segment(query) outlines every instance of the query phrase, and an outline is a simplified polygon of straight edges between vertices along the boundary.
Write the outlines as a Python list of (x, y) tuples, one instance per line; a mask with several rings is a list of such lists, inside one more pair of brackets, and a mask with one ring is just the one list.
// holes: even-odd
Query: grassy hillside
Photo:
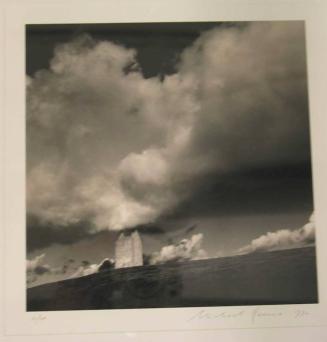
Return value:
[(27, 289), (27, 311), (33, 311), (109, 309), (208, 306), (247, 305), (313, 303), (318, 301), (317, 289), (315, 247), (310, 247), (230, 257), (151, 266), (145, 266), (104, 271), (84, 277), (47, 284)]

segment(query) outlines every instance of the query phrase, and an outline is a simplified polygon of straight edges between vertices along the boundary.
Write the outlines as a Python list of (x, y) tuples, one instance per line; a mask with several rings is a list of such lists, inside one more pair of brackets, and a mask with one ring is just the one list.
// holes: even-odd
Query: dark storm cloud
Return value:
[(191, 142), (188, 146), (188, 152), (201, 168), (204, 164), (208, 168), (222, 172), (238, 171), (250, 168), (264, 168), (296, 163), (307, 162), (310, 157), (309, 133), (304, 28), (303, 23), (258, 23), (249, 25), (246, 29), (232, 28), (228, 30), (212, 30), (204, 34), (189, 48), (183, 52), (180, 73), (194, 77), (199, 80), (197, 95), (201, 104), (200, 115), (197, 115)]
[[(186, 228), (180, 225), (175, 226), (167, 225), (167, 218), (172, 219), (176, 218), (181, 215), (181, 211), (179, 207), (174, 211), (173, 211), (169, 217), (158, 217), (155, 224), (150, 224), (142, 225), (131, 228), (126, 228), (125, 231), (132, 232), (136, 230), (144, 236), (145, 235), (153, 236), (153, 237), (162, 241), (171, 243), (179, 239), (186, 237), (191, 233), (197, 228), (197, 224), (193, 224), (186, 227)], [(199, 212), (197, 209), (193, 214), (198, 214)], [(189, 211), (188, 216), (192, 217)], [(181, 204), (181, 209), (183, 206)]]
[[(196, 204), (211, 213), (216, 205), (218, 210), (234, 212), (242, 208), (252, 209), (247, 198), (251, 195), (252, 203), (271, 203), (281, 201), (289, 209), (298, 205), (296, 186), (301, 186), (300, 197), (311, 199), (310, 173), (306, 171), (297, 185), (292, 176), (301, 170), (303, 164), (308, 169), (310, 159), (304, 29), (303, 22), (258, 22), (245, 25), (223, 26), (201, 33), (196, 40), (183, 49), (174, 67), (176, 71), (164, 77), (145, 78), (140, 66), (139, 55), (141, 48), (104, 41), (99, 41), (83, 36), (56, 47), (54, 56), (49, 65), (49, 70), (38, 72), (27, 82), (27, 209), (29, 214), (39, 218), (49, 226), (51, 241), (65, 242), (90, 234), (89, 230), (77, 223), (89, 220), (96, 231), (107, 230), (116, 231), (138, 227), (161, 235), (159, 220), (166, 215), (172, 215), (177, 210), (185, 215), (189, 215), (181, 203)], [(290, 180), (284, 174), (288, 166), (292, 169)], [(37, 242), (27, 241), (35, 246), (48, 237), (38, 239), (34, 233)], [(73, 233), (61, 233), (65, 228)]]
[(27, 241), (27, 251), (32, 252), (33, 250), (40, 249), (46, 247), (55, 243), (62, 244), (71, 244), (86, 238), (92, 234), (92, 225), (88, 222), (80, 222), (66, 226), (62, 226), (47, 222), (47, 223), (41, 221), (36, 217), (32, 215), (27, 215), (27, 233), (26, 237)]
[(307, 164), (284, 165), (280, 167), (274, 167), (259, 169), (252, 169), (238, 173), (225, 174), (218, 177), (214, 174), (209, 175), (204, 179), (202, 178), (197, 180), (197, 186), (194, 191), (192, 196), (182, 203), (166, 218), (161, 219), (191, 217), (197, 218), (207, 216), (212, 217), (248, 214), (271, 214), (287, 212), (295, 212), (300, 211), (309, 212), (313, 210), (313, 199), (311, 173), (311, 165)]
[(141, 225), (134, 227), (125, 229), (127, 230), (125, 231), (132, 231), (136, 230), (143, 234), (152, 235), (160, 235), (165, 233), (166, 231), (163, 227), (157, 224), (144, 224), (146, 225)]

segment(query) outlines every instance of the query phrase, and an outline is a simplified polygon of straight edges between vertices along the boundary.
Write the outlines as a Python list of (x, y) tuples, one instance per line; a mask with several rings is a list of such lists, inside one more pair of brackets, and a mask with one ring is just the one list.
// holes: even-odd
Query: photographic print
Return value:
[(26, 24), (26, 305), (26, 311), (86, 310), (196, 307), (318, 303), (313, 192), (312, 182), (305, 29), (304, 21), (244, 21), (240, 22), (191, 22), (95, 24)]

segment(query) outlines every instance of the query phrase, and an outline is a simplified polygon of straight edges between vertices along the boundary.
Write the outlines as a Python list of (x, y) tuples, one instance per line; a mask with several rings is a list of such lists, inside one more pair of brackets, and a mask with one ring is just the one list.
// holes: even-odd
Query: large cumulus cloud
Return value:
[[(169, 154), (166, 149), (166, 144), (172, 144), (175, 148), (183, 144), (184, 125), (191, 110), (189, 91), (185, 90), (188, 85), (177, 77), (173, 77), (168, 83), (163, 84), (157, 79), (145, 80), (140, 72), (135, 71), (125, 72), (126, 67), (136, 65), (134, 50), (130, 50), (108, 42), (94, 42), (87, 36), (58, 48), (49, 71), (38, 72), (33, 79), (29, 80), (27, 90), (27, 128), (28, 144), (27, 201), (29, 213), (45, 220), (62, 224), (71, 224), (85, 218), (91, 218), (97, 228), (114, 230), (149, 222), (174, 201), (175, 197), (170, 189), (170, 175)], [(148, 196), (143, 196), (145, 186), (153, 191)]]
[(307, 98), (304, 28), (302, 23), (256, 23), (243, 28), (215, 29), (205, 33), (188, 49), (184, 50), (178, 72), (185, 77), (191, 77), (197, 85), (197, 96), (201, 109), (195, 118), (193, 134), (188, 153), (192, 156), (192, 169), (196, 169), (194, 166), (220, 172), (300, 162), (308, 158), (309, 152)]
[(69, 226), (83, 220), (91, 221), (95, 231), (104, 229), (119, 230), (155, 221), (161, 215), (171, 211), (184, 200), (193, 196), (210, 174), (216, 178), (229, 172), (272, 165), (299, 163), (307, 160), (309, 155), (304, 28), (302, 22), (260, 22), (237, 27), (221, 27), (203, 33), (180, 57), (175, 73), (162, 79), (158, 77), (144, 78), (137, 61), (137, 51), (106, 41), (97, 42), (86, 36), (59, 46), (48, 70), (39, 71), (27, 83), (27, 211), (43, 221)]

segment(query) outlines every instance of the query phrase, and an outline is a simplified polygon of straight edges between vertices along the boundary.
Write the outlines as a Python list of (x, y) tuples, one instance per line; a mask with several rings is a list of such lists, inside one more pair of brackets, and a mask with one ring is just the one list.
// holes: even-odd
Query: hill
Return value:
[(315, 247), (308, 247), (280, 251), (266, 252), (230, 257), (191, 261), (180, 263), (134, 267), (109, 270), (86, 276), (43, 285), (27, 289), (27, 311), (78, 310), (107, 309), (181, 307), (247, 305), (314, 303), (318, 302), (316, 271), (316, 264)]

